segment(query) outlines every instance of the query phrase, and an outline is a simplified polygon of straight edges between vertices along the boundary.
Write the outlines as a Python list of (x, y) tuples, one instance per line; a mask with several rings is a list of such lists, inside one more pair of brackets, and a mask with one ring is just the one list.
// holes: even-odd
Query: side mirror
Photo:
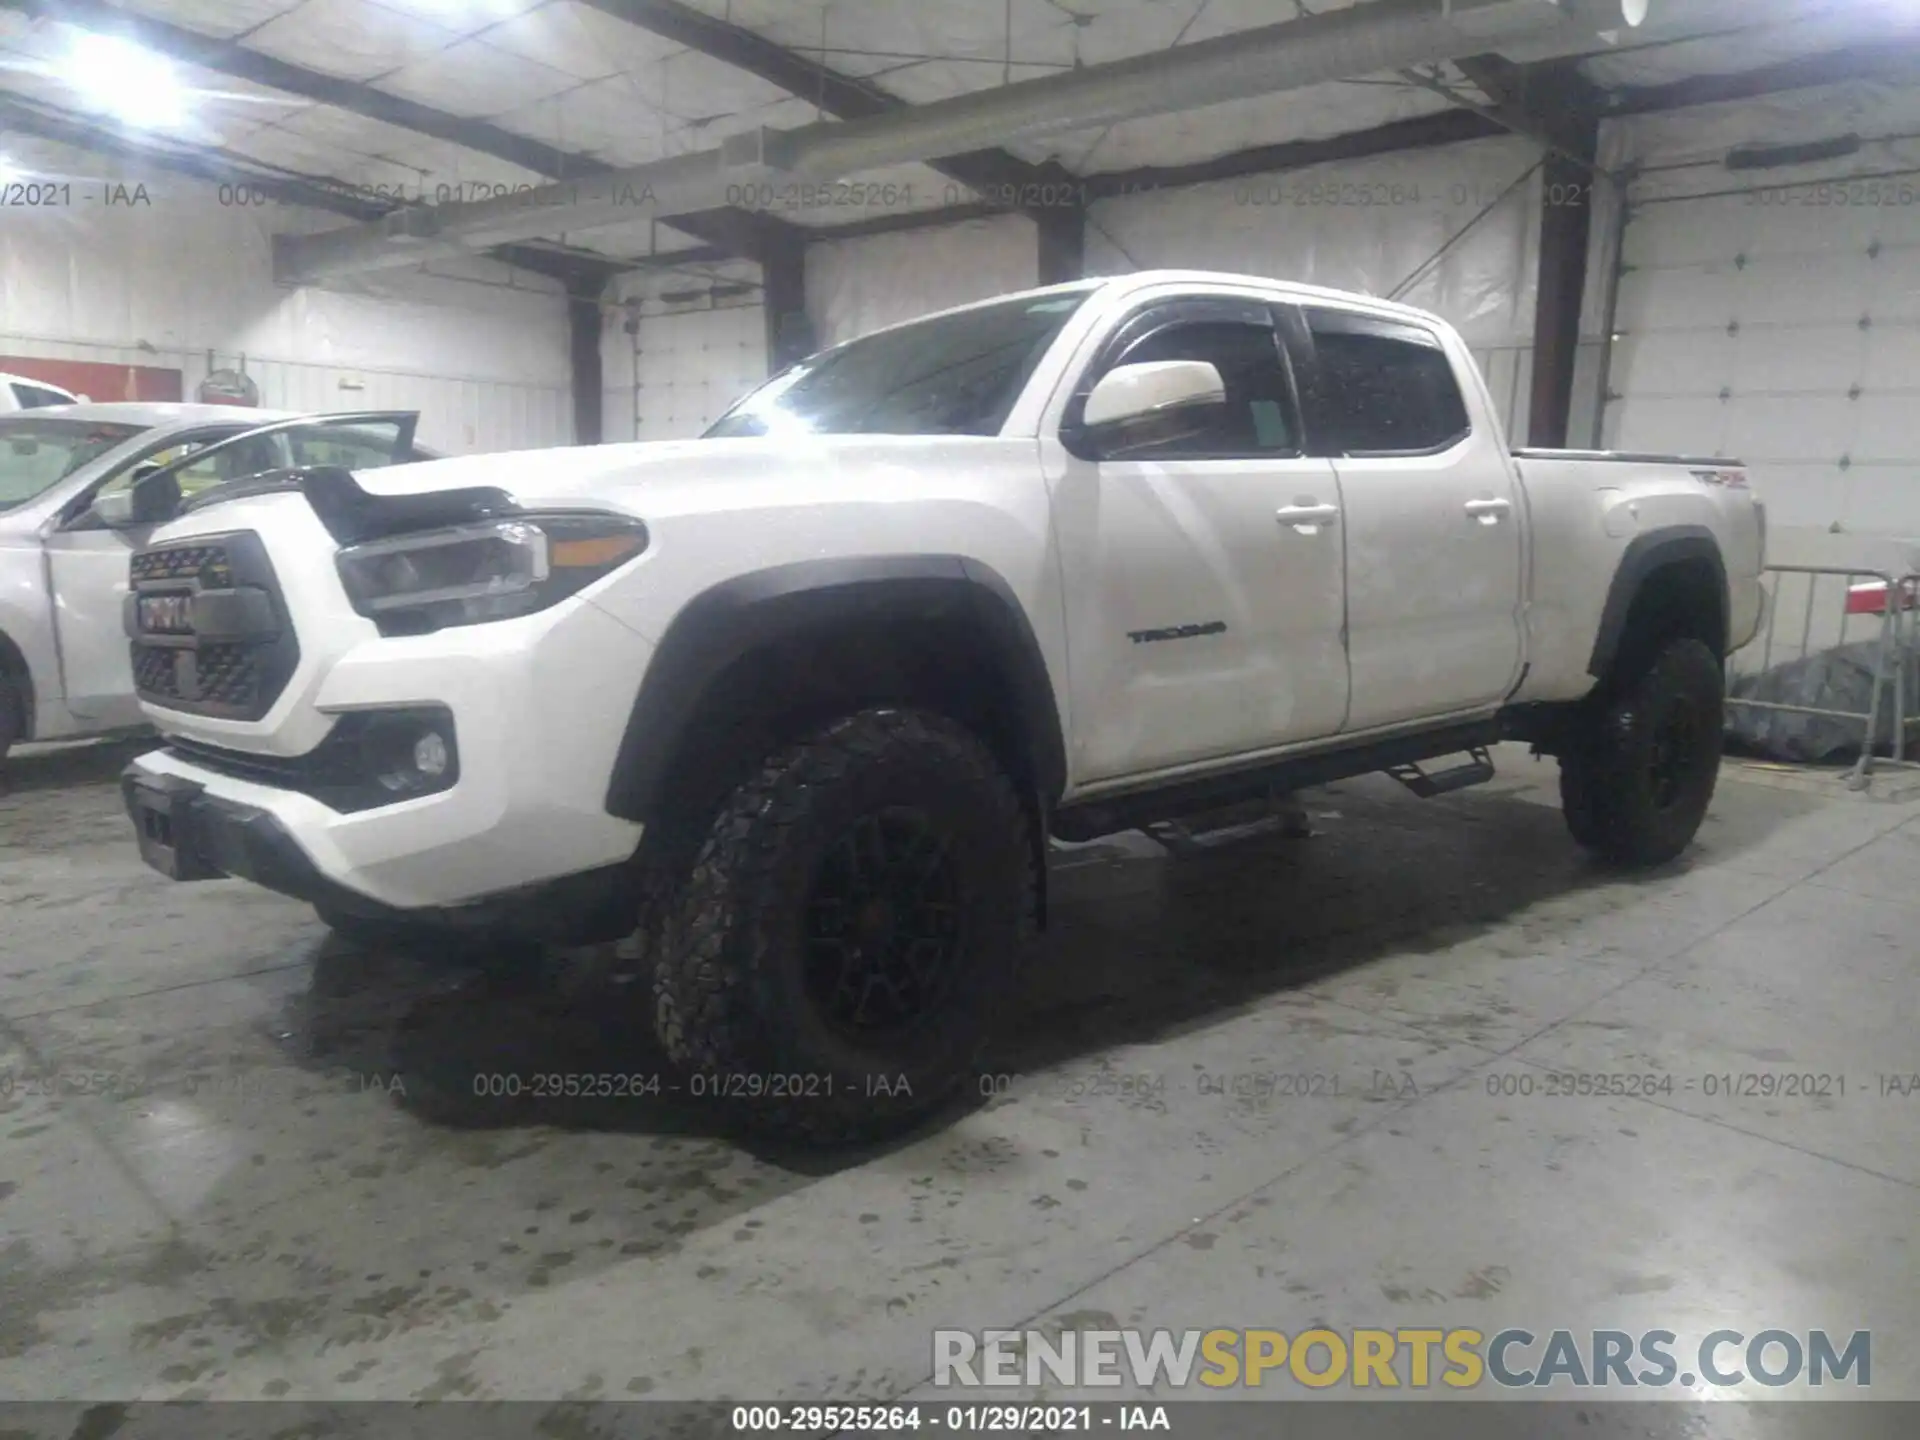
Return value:
[(1174, 360), (1121, 365), (1110, 371), (1099, 381), (1085, 402), (1081, 429), (1088, 447), (1101, 458), (1198, 434), (1216, 422), (1226, 401), (1225, 384), (1217, 368), (1210, 361)]
[(119, 489), (96, 496), (91, 507), (92, 516), (106, 527), (115, 529), (130, 528), (134, 525), (132, 496), (128, 489)]
[(135, 466), (130, 482), (123, 488), (96, 496), (91, 507), (92, 516), (109, 528), (120, 529), (149, 527), (165, 523), (177, 515), (182, 493), (176, 473), (162, 473), (163, 467), (150, 461)]
[(127, 490), (130, 500), (133, 524), (137, 526), (159, 525), (176, 517), (182, 498), (182, 491), (177, 473), (157, 466), (143, 474), (138, 472)]

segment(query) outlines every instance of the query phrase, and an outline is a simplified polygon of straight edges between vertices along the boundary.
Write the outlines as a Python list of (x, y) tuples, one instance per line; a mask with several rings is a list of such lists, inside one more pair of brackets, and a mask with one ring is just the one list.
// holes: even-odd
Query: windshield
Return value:
[(706, 438), (790, 434), (992, 435), (998, 432), (1041, 356), (1091, 292), (1090, 288), (979, 306), (882, 331), (828, 350), (797, 363), (743, 399), (706, 432)]
[(0, 510), (10, 509), (35, 498), (63, 478), (144, 431), (144, 426), (47, 417), (25, 413), (0, 420)]

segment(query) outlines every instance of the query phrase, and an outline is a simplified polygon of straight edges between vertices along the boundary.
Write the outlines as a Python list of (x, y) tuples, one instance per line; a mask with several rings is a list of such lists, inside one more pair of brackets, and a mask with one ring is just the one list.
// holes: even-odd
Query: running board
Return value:
[(1267, 835), (1281, 835), (1290, 838), (1310, 838), (1314, 833), (1309, 815), (1296, 794), (1269, 795), (1257, 801), (1201, 813), (1151, 822), (1142, 827), (1146, 834), (1173, 855), (1184, 856), (1222, 848)]
[(1472, 747), (1465, 763), (1430, 775), (1416, 762), (1386, 767), (1385, 772), (1420, 798), (1431, 798), (1486, 782), (1494, 778), (1496, 771), (1486, 747)]
[(1490, 745), (1514, 737), (1503, 717), (1492, 717), (1282, 758), (1061, 806), (1051, 814), (1050, 834), (1065, 841), (1082, 842), (1172, 819), (1183, 819), (1215, 809), (1308, 788)]

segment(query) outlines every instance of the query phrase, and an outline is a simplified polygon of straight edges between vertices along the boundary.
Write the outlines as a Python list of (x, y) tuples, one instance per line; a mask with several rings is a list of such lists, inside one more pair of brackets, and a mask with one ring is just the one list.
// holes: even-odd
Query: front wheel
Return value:
[(1668, 643), (1634, 679), (1588, 717), (1562, 760), (1561, 792), (1568, 825), (1576, 840), (1615, 864), (1638, 867), (1661, 864), (1678, 856), (1696, 836), (1715, 789), (1723, 742), (1724, 674), (1712, 651), (1698, 640), (1684, 639)]
[(941, 715), (879, 708), (840, 719), (768, 759), (723, 802), (665, 919), (654, 976), (656, 1030), (667, 1055), (691, 1071), (690, 1083), (752, 1130), (814, 1144), (868, 1139), (906, 1127), (948, 1101), (973, 1073), (993, 1022), (1010, 1000), (1032, 910), (1033, 874), (1026, 813), (1006, 775), (976, 736)]

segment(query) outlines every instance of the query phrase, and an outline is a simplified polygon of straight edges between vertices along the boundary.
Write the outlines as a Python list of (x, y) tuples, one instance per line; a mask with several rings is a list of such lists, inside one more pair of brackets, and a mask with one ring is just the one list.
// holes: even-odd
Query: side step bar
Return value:
[(1476, 746), (1469, 750), (1467, 762), (1429, 775), (1417, 762), (1388, 766), (1384, 772), (1421, 798), (1431, 798), (1486, 782), (1495, 777), (1495, 768), (1486, 747)]
[(1171, 819), (1184, 819), (1225, 806), (1321, 785), (1363, 774), (1408, 766), (1469, 750), (1484, 756), (1487, 747), (1508, 738), (1525, 738), (1519, 726), (1503, 716), (1284, 758), (1234, 771), (1212, 774), (1066, 805), (1052, 813), (1050, 831), (1056, 839), (1081, 842)]
[(1297, 798), (1290, 794), (1268, 797), (1265, 801), (1206, 814), (1151, 822), (1143, 827), (1146, 834), (1174, 856), (1187, 856), (1233, 845), (1261, 836), (1278, 834), (1291, 838), (1310, 838), (1314, 833), (1309, 815)]

